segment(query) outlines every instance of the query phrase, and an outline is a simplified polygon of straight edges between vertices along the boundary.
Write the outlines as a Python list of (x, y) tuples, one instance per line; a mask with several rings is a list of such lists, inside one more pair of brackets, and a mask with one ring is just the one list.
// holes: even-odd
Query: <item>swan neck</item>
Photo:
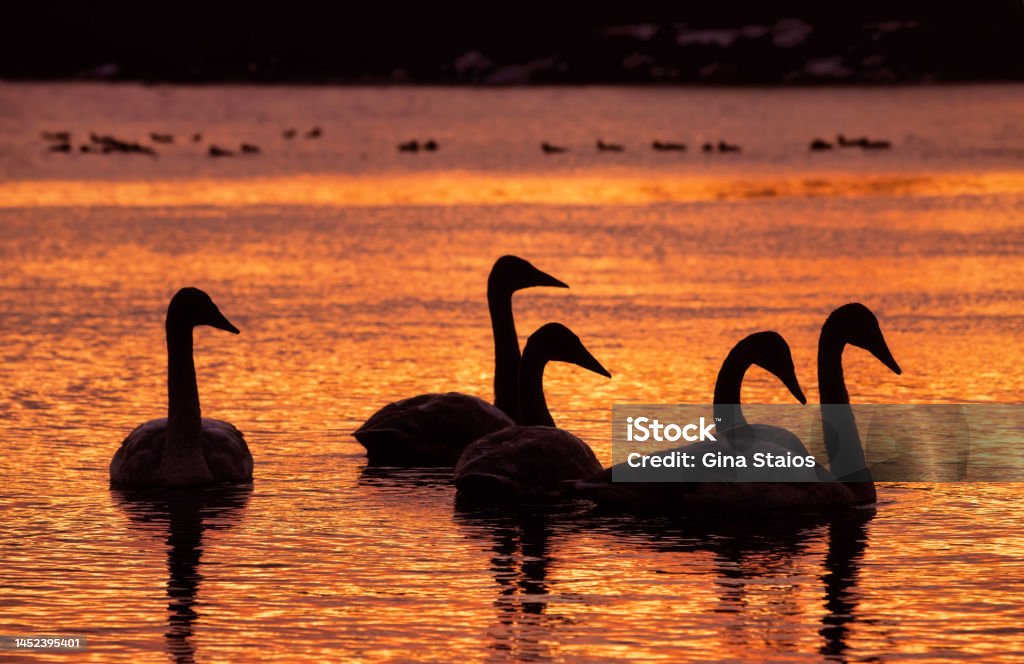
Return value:
[(522, 417), (518, 383), (519, 364), (521, 359), (517, 334), (514, 322), (512, 307), (512, 293), (509, 289), (488, 283), (488, 303), (493, 334), (495, 367), (494, 378), (494, 404), (517, 423), (521, 421)]
[(198, 445), (201, 426), (201, 414), (193, 355), (192, 327), (169, 318), (166, 327), (168, 354), (168, 429), (169, 439), (175, 444), (181, 446)]
[(747, 424), (740, 405), (742, 383), (746, 372), (752, 364), (752, 359), (748, 350), (741, 345), (732, 349), (723, 363), (717, 377), (714, 393), (714, 413), (717, 429), (723, 431)]
[(543, 388), (543, 375), (548, 359), (547, 353), (529, 352), (524, 355), (520, 368), (519, 382), (522, 411), (522, 424), (528, 426), (543, 426), (554, 427), (555, 425), (547, 406)]
[(845, 483), (859, 503), (875, 502), (876, 496), (873, 480), (866, 458), (853, 411), (851, 407), (843, 373), (842, 356), (847, 342), (841, 334), (826, 322), (819, 340), (818, 359), (818, 377), (824, 442), (832, 475), (838, 480)]

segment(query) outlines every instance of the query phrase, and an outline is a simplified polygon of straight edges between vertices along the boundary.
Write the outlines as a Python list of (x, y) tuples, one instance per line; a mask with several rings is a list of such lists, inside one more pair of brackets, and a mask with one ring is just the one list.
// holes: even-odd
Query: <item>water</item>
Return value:
[[(777, 329), (791, 342), (802, 388), (815, 401), (815, 342), (830, 309), (856, 299), (874, 308), (904, 374), (898, 378), (857, 348), (845, 354), (850, 393), (857, 403), (1020, 401), (1024, 215), (1024, 86), (863, 90), (523, 90), (166, 88), (0, 84), (0, 478), (0, 634), (85, 633), (94, 661), (399, 659), (821, 659), (1024, 656), (1024, 557), (1019, 485), (883, 485), (877, 510), (856, 510), (837, 519), (673, 523), (596, 514), (583, 504), (515, 514), (458, 510), (444, 473), (373, 471), (348, 432), (389, 399), (445, 388), (490, 397), (491, 351), (484, 292), (489, 264), (502, 253), (517, 253), (571, 285), (571, 290), (535, 289), (515, 296), (520, 337), (551, 319), (570, 325), (614, 376), (611, 381), (562, 364), (548, 368), (546, 387), (554, 418), (589, 442), (603, 463), (610, 461), (612, 403), (708, 402), (718, 366), (733, 343), (756, 329)], [(120, 494), (106, 485), (109, 459), (128, 430), (165, 410), (163, 318), (169, 297), (184, 284), (205, 288), (243, 334), (197, 329), (196, 356), (204, 415), (230, 420), (244, 430), (257, 463), (253, 488), (194, 498)], [(59, 128), (143, 140), (150, 130), (180, 135), (159, 157), (47, 154), (38, 133)], [(894, 140), (891, 152), (810, 154), (807, 141), (841, 131)], [(750, 372), (744, 400), (788, 404), (787, 390), (761, 371)], [(232, 146), (243, 140), (261, 144), (262, 156), (216, 160), (203, 156), (208, 141)], [(722, 137), (744, 145), (740, 155), (695, 154), (692, 143)], [(398, 141), (433, 137), (443, 146), (437, 154), (400, 155)], [(656, 154), (644, 147), (653, 138), (691, 142), (684, 155)], [(323, 139), (283, 141), (280, 129), (323, 126)], [(628, 143), (622, 155), (597, 155), (591, 143), (596, 137)], [(537, 147), (541, 140), (569, 144), (573, 152), (545, 158)], [(195, 131), (205, 134), (199, 147), (180, 139)]]

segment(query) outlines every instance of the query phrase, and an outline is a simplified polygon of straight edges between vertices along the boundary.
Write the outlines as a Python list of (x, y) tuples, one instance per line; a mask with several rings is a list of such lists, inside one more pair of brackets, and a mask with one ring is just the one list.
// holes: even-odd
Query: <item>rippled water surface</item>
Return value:
[[(370, 470), (349, 431), (389, 399), (451, 388), (491, 397), (491, 343), (484, 293), (489, 264), (502, 253), (517, 253), (571, 285), (570, 291), (534, 289), (515, 296), (520, 337), (551, 319), (570, 325), (615, 377), (610, 381), (563, 364), (549, 367), (545, 385), (554, 417), (609, 461), (612, 403), (709, 402), (716, 371), (733, 342), (758, 329), (777, 329), (793, 346), (799, 379), (814, 402), (816, 334), (831, 308), (856, 299), (874, 308), (904, 374), (895, 376), (857, 348), (845, 354), (850, 395), (859, 403), (1019, 402), (1023, 387), (1024, 87), (828, 91), (517, 90), (164, 88), (0, 85), (0, 494), (0, 634), (87, 634), (93, 661), (399, 659), (789, 659), (1024, 658), (1024, 526), (1018, 485), (882, 485), (878, 507), (826, 519), (786, 518), (673, 522), (597, 514), (582, 503), (515, 513), (458, 509), (444, 472)], [(245, 432), (257, 464), (253, 488), (181, 495), (120, 493), (107, 487), (107, 465), (124, 434), (165, 410), (164, 312), (170, 296), (184, 284), (206, 289), (243, 334), (196, 330), (196, 359), (204, 414), (232, 421)], [(40, 130), (73, 130), (77, 146), (92, 130), (142, 141), (149, 131), (204, 132), (204, 143), (161, 147), (159, 157), (47, 153)], [(809, 154), (807, 141), (841, 131), (892, 139), (892, 151)], [(695, 142), (720, 136), (744, 145), (739, 155), (655, 154), (644, 147), (654, 138)], [(747, 377), (745, 401), (787, 403), (786, 389), (758, 370)], [(215, 160), (203, 156), (206, 143), (259, 142), (263, 155)], [(394, 145), (413, 136), (441, 141), (436, 154), (400, 155)], [(281, 128), (323, 126), (323, 139), (283, 141)], [(597, 155), (596, 137), (628, 143), (623, 155)], [(568, 144), (570, 154), (546, 158), (536, 146), (543, 140)]]

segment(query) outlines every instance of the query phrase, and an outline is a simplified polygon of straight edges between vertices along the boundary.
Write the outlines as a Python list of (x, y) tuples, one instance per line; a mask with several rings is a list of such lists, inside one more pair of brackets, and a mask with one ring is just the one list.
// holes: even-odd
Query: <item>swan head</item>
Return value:
[(806, 404), (806, 399), (796, 375), (794, 363), (789, 345), (779, 333), (772, 331), (766, 331), (752, 334), (741, 341), (737, 346), (746, 346), (754, 363), (775, 376), (786, 386), (794, 397), (802, 404)]
[(882, 332), (876, 316), (865, 305), (858, 303), (851, 303), (842, 306), (832, 312), (826, 322), (826, 326), (835, 326), (842, 330), (845, 341), (849, 344), (863, 349), (869, 352), (897, 375), (902, 373), (901, 368), (893, 357)]
[(209, 296), (202, 290), (192, 287), (186, 287), (178, 291), (169, 304), (167, 317), (168, 323), (173, 320), (178, 321), (190, 328), (205, 325), (236, 334), (240, 332), (220, 311)]
[(511, 255), (506, 255), (499, 258), (495, 263), (491, 271), (488, 281), (488, 292), (496, 291), (510, 294), (522, 289), (541, 286), (564, 288), (568, 288), (567, 284), (540, 270), (524, 259)]
[(548, 323), (537, 330), (528, 339), (524, 353), (524, 357), (533, 350), (543, 349), (544, 354), (549, 361), (557, 361), (573, 364), (611, 379), (611, 375), (585, 347), (577, 335), (563, 325), (556, 323)]

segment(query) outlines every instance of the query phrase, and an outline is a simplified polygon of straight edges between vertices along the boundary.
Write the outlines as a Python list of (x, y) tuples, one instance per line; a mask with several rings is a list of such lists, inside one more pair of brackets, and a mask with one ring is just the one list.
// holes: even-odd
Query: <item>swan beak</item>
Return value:
[(214, 319), (209, 324), (211, 327), (233, 333), (234, 334), (240, 334), (240, 330), (236, 327), (222, 314), (218, 310)]
[(806, 405), (807, 400), (797, 379), (795, 373), (793, 373), (785, 379), (783, 381), (786, 386), (794, 397), (802, 404)]
[(565, 283), (548, 274), (538, 270), (536, 275), (537, 279), (535, 285), (543, 287), (569, 288), (568, 284)]
[(583, 354), (577, 364), (581, 367), (610, 379), (612, 376), (610, 372), (602, 366), (598, 360), (591, 354), (583, 348)]
[(878, 348), (871, 350), (872, 354), (881, 362), (897, 375), (901, 375), (902, 371), (883, 338)]

